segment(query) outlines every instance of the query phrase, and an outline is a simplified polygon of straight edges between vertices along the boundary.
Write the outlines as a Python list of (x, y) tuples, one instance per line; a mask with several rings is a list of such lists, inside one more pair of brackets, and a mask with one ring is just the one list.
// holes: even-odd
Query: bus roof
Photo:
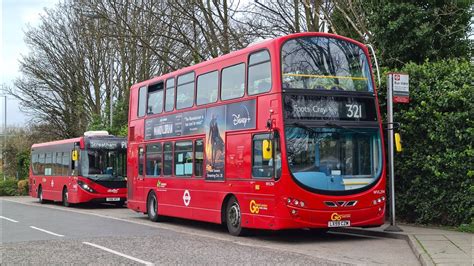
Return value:
[(60, 140), (54, 141), (42, 143), (37, 143), (32, 145), (32, 148), (46, 147), (51, 146), (65, 144), (80, 142), (82, 147), (83, 145), (83, 136), (75, 138)]
[(196, 69), (207, 66), (214, 63), (234, 57), (249, 53), (266, 48), (273, 46), (273, 45), (281, 43), (289, 39), (299, 37), (312, 36), (329, 37), (341, 39), (355, 44), (362, 47), (365, 51), (367, 49), (365, 45), (361, 43), (343, 36), (328, 33), (316, 32), (304, 32), (302, 33), (296, 33), (275, 38), (271, 39), (266, 39), (256, 43), (252, 43), (245, 48), (231, 52), (227, 54), (193, 65), (182, 68), (172, 72), (166, 73), (160, 76), (156, 76), (150, 79), (142, 81), (133, 85), (132, 85), (131, 89), (141, 87), (155, 82), (162, 81), (166, 79), (190, 72)]

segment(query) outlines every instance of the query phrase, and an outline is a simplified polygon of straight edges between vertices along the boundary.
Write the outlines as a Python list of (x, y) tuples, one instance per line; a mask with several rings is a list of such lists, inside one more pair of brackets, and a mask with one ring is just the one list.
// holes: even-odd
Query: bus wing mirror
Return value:
[(395, 145), (397, 153), (398, 152), (402, 152), (403, 148), (402, 150), (401, 139), (401, 138), (399, 133), (395, 133), (394, 135), (395, 141)]
[(79, 154), (77, 150), (73, 150), (71, 155), (72, 161), (78, 161), (79, 157)]
[(262, 143), (262, 151), (263, 159), (266, 160), (270, 160), (272, 157), (272, 145), (270, 140), (265, 139)]

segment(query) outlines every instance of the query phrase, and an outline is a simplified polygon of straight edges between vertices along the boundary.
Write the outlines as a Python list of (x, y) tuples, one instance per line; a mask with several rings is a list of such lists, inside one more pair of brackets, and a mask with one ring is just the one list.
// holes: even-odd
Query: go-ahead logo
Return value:
[(268, 208), (269, 207), (265, 204), (262, 204), (258, 203), (254, 200), (251, 200), (250, 203), (250, 212), (253, 214), (258, 214), (260, 210), (267, 210)]
[(191, 199), (190, 192), (187, 190), (185, 190), (183, 196), (183, 201), (186, 207), (187, 206), (190, 204)]
[(339, 221), (345, 218), (349, 218), (352, 216), (349, 214), (344, 214), (332, 213), (331, 216), (331, 220), (334, 221)]

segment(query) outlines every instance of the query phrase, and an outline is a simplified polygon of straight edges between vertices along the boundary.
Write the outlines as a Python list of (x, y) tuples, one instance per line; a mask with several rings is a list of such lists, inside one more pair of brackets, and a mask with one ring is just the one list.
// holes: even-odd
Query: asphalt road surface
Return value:
[(106, 205), (83, 205), (67, 208), (53, 203), (42, 205), (29, 197), (2, 197), (0, 201), (0, 220), (1, 230), (0, 265), (25, 264), (115, 264), (258, 264), (294, 264), (307, 265), (322, 264), (326, 265), (355, 264), (389, 264), (420, 265), (405, 240), (368, 237), (338, 233), (316, 234), (302, 230), (280, 231), (282, 232), (260, 231), (249, 237), (231, 237), (222, 226), (218, 225), (178, 219), (170, 219), (166, 222), (152, 223), (143, 215), (124, 208), (117, 208)]

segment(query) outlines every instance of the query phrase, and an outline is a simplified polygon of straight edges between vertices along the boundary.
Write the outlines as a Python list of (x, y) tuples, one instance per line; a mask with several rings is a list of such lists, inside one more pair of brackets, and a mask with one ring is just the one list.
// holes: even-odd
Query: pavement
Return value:
[(423, 227), (401, 224), (396, 225), (403, 231), (399, 232), (389, 232), (384, 230), (391, 225), (387, 224), (377, 228), (341, 228), (336, 230), (347, 233), (360, 234), (370, 236), (385, 237), (406, 240), (412, 249), (415, 255), (422, 265), (474, 265), (474, 247), (473, 242), (474, 238), (474, 234), (433, 228)]

